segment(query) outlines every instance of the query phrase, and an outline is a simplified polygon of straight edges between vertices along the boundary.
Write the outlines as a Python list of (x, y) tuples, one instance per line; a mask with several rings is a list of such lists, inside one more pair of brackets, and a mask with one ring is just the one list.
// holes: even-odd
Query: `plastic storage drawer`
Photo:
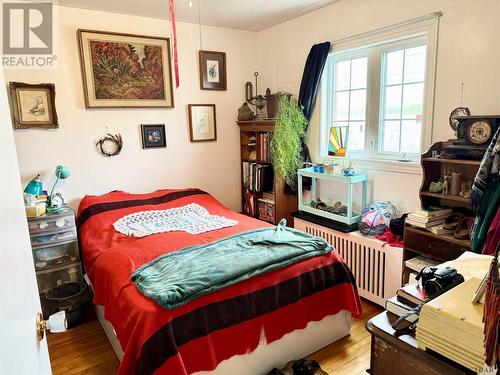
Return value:
[(53, 246), (59, 243), (66, 242), (77, 239), (77, 232), (75, 227), (71, 228), (68, 228), (68, 230), (60, 230), (56, 232), (48, 233), (41, 233), (36, 235), (32, 235), (30, 239), (33, 248), (36, 248), (49, 246)]
[(78, 262), (80, 258), (79, 256), (78, 243), (75, 239), (72, 241), (63, 243), (56, 245), (44, 247), (34, 248), (33, 253), (34, 262), (36, 270), (40, 270), (59, 266), (71, 263)]
[(73, 210), (68, 207), (65, 207), (63, 212), (59, 214), (54, 214), (44, 215), (39, 218), (35, 219), (30, 219), (28, 223), (29, 229), (31, 235), (63, 230), (65, 228), (70, 228), (75, 227), (75, 223), (74, 214)]
[(40, 294), (43, 294), (47, 292), (51, 289), (59, 285), (70, 282), (80, 282), (83, 276), (81, 267), (80, 263), (76, 263), (65, 266), (62, 266), (57, 268), (53, 268), (46, 270), (37, 272), (37, 278), (38, 286)]

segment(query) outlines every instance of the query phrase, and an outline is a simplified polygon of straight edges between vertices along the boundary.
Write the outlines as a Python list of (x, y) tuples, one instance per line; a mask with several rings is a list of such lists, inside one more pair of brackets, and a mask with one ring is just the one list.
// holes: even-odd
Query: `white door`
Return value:
[(22, 189), (14, 140), (3, 70), (0, 66), (0, 323), (0, 374), (51, 374), (51, 369), (46, 338), (38, 342), (36, 328), (36, 315), (41, 309), (36, 280), (22, 195)]

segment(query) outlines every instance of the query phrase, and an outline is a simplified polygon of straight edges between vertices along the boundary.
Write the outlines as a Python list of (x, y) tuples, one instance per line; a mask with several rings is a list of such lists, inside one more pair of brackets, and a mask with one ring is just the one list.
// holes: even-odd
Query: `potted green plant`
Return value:
[(274, 167), (275, 173), (278, 177), (283, 178), (288, 186), (294, 187), (297, 176), (297, 169), (301, 168), (303, 163), (301, 159), (302, 142), (307, 125), (307, 121), (296, 99), (280, 95), (278, 98), (278, 110), (276, 114), (274, 132), (271, 144), (271, 159)]

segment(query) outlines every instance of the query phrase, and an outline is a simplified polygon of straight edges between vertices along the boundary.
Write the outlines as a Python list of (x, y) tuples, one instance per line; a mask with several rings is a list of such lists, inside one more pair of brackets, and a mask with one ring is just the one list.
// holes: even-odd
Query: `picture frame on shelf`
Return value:
[(57, 114), (55, 104), (55, 85), (50, 83), (32, 84), (17, 82), (10, 82), (9, 85), (12, 101), (12, 111), (13, 125), (15, 129), (37, 128), (48, 129), (53, 129), (59, 127)]
[(199, 63), (200, 85), (200, 90), (218, 90), (223, 91), (227, 90), (227, 81), (226, 58), (226, 53), (224, 52), (199, 50)]
[(152, 125), (141, 124), (142, 145), (143, 149), (156, 148), (166, 148), (166, 139), (165, 124), (150, 124)]
[(170, 52), (170, 42), (169, 38), (82, 29), (78, 29), (78, 35), (85, 102), (86, 108), (142, 108), (146, 107), (155, 108), (173, 108), (174, 104), (171, 61)]
[(192, 142), (217, 141), (216, 120), (216, 109), (215, 104), (189, 104), (188, 107), (190, 141)]

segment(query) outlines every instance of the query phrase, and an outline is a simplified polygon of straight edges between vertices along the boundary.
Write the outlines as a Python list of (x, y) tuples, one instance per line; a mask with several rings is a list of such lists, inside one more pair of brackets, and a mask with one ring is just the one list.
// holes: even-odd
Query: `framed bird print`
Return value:
[(226, 56), (225, 52), (207, 51), (201, 50), (199, 53), (200, 86), (201, 90), (217, 90), (226, 91)]

